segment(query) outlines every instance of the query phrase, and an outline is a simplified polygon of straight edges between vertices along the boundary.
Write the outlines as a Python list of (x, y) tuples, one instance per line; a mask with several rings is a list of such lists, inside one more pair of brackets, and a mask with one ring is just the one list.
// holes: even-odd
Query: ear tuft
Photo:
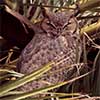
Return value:
[(41, 11), (44, 18), (49, 18), (49, 14), (50, 16), (49, 11), (47, 8), (46, 8), (42, 6), (42, 3), (41, 6)]

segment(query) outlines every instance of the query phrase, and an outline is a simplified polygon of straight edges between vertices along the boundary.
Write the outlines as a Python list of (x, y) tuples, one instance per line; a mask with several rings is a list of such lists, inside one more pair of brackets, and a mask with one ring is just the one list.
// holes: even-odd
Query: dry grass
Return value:
[[(73, 75), (68, 81), (60, 83), (43, 88), (34, 90), (30, 92), (26, 93), (15, 91), (13, 90), (20, 86), (26, 83), (39, 77), (45, 72), (49, 70), (51, 68), (50, 65), (45, 66), (41, 69), (27, 76), (20, 73), (16, 72), (16, 65), (18, 58), (19, 53), (19, 49), (15, 49), (13, 46), (10, 50), (6, 50), (0, 51), (0, 96), (0, 100), (37, 100), (37, 98), (32, 99), (30, 96), (42, 93), (46, 94), (50, 94), (51, 95), (40, 99), (44, 99), (52, 98), (51, 100), (55, 100), (53, 98), (56, 98), (56, 100), (99, 100), (100, 98), (100, 84), (99, 80), (100, 76), (100, 37), (100, 5), (99, 0), (73, 0), (68, 0), (68, 2), (63, 0), (53, 0), (55, 1), (49, 0), (36, 0), (32, 3), (34, 4), (28, 4), (29, 0), (27, 0), (25, 4), (21, 3), (17, 1), (15, 2), (10, 1), (12, 0), (6, 0), (10, 8), (18, 12), (19, 12), (19, 7), (22, 6), (23, 8), (23, 15), (28, 18), (33, 23), (39, 21), (41, 17), (40, 14), (41, 9), (39, 8), (41, 1), (44, 2), (44, 6), (48, 8), (52, 11), (61, 10), (61, 9), (65, 10), (71, 8), (71, 9), (75, 9), (75, 2), (79, 3), (80, 5), (80, 11), (78, 15), (76, 16), (80, 25), (80, 30), (81, 38), (83, 42), (83, 52), (81, 56), (81, 60), (79, 63), (72, 65), (65, 65), (70, 68), (68, 72), (73, 69), (77, 69), (75, 70)], [(55, 93), (47, 92), (47, 91), (61, 86), (67, 84), (71, 85), (73, 81), (73, 87), (71, 91), (71, 93)], [(54, 61), (53, 64), (58, 64), (64, 61), (60, 58), (56, 63)], [(72, 92), (76, 90), (73, 89), (80, 90), (79, 92)], [(29, 13), (31, 9), (33, 9), (33, 13)], [(60, 69), (55, 72), (62, 70), (64, 69)], [(2, 53), (4, 53), (4, 54), (1, 58)], [(54, 72), (52, 73), (48, 73), (51, 74), (56, 73)], [(35, 8), (31, 7), (35, 6)], [(33, 76), (33, 77), (30, 76), (34, 75)], [(81, 89), (78, 88), (81, 87)]]

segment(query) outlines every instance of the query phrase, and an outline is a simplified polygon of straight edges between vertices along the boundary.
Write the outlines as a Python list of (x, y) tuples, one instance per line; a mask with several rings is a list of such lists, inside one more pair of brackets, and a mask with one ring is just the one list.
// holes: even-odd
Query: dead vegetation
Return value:
[[(2, 0), (0, 2), (0, 37), (1, 35), (0, 42), (0, 100), (34, 100), (29, 97), (40, 93), (46, 93), (51, 95), (44, 98), (39, 98), (42, 99), (47, 99), (51, 98), (54, 100), (53, 98), (56, 98), (56, 100), (99, 100), (100, 98), (100, 68), (100, 0), (4, 0), (5, 4)], [(74, 78), (68, 80), (68, 81), (49, 86), (49, 87), (38, 89), (32, 91), (27, 93), (23, 93), (22, 91), (15, 91), (16, 88), (26, 83), (39, 77), (44, 73), (49, 70), (50, 70), (51, 66), (50, 68), (51, 63), (46, 65), (41, 69), (36, 72), (29, 75), (24, 75), (20, 73), (16, 72), (16, 63), (21, 52), (26, 45), (32, 38), (34, 35), (35, 25), (40, 21), (41, 21), (42, 16), (41, 15), (41, 4), (42, 2), (42, 6), (47, 8), (54, 12), (54, 11), (59, 10), (74, 10), (74, 11), (78, 10), (77, 18), (80, 26), (80, 32), (81, 38), (83, 42), (83, 52), (81, 56), (81, 60), (80, 64), (84, 64), (84, 67), (82, 67), (77, 64), (76, 63), (77, 69), (76, 71), (78, 75)], [(46, 92), (49, 90), (68, 84), (73, 83), (71, 82), (75, 82), (75, 89), (73, 85), (70, 93), (56, 93)], [(76, 4), (77, 6), (78, 4), (77, 9), (76, 8)], [(37, 98), (33, 98), (36, 100), (37, 100)]]

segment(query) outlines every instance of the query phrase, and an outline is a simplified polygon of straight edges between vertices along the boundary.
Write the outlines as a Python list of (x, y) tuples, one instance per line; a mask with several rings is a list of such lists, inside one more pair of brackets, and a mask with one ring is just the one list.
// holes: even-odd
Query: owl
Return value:
[[(38, 79), (24, 85), (20, 88), (23, 91), (30, 91), (34, 89), (42, 88), (49, 85), (54, 84), (65, 81), (68, 77), (67, 76), (68, 69), (71, 68), (66, 66), (74, 64), (77, 62), (77, 58), (81, 53), (81, 44), (79, 32), (78, 22), (73, 13), (74, 12), (69, 11), (55, 12), (56, 13), (46, 10), (44, 11), (43, 12), (43, 17), (42, 21), (36, 24), (35, 27), (35, 34), (33, 38), (24, 49), (21, 54), (18, 61), (17, 65), (19, 72), (24, 74), (28, 74), (39, 69), (50, 62), (54, 61), (60, 63), (56, 65), (55, 65), (46, 73)], [(61, 60), (59, 60), (60, 58)], [(59, 62), (61, 61), (61, 63)]]

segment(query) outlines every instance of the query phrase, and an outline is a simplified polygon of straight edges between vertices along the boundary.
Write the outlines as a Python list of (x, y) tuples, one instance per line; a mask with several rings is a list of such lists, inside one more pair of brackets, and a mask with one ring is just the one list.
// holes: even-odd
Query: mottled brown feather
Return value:
[[(46, 75), (37, 80), (36, 80), (25, 85), (20, 88), (21, 90), (26, 91), (30, 91), (30, 90), (44, 87), (47, 85), (54, 84), (65, 81), (68, 77), (67, 76), (68, 69), (67, 65), (75, 64), (76, 62), (76, 51), (77, 49), (80, 56), (81, 50), (81, 44), (80, 40), (79, 29), (78, 24), (76, 18), (70, 13), (72, 12), (58, 12), (54, 13), (48, 12), (47, 15), (47, 17), (44, 17), (42, 21), (37, 25), (38, 27), (35, 33), (36, 33), (32, 40), (31, 40), (22, 52), (19, 58), (19, 60), (17, 66), (19, 70), (20, 73), (27, 74), (31, 73), (31, 72), (41, 68), (42, 67), (46, 64), (52, 61), (55, 61), (60, 58), (63, 57), (62, 59), (67, 59), (60, 64), (56, 66), (53, 66), (51, 70), (49, 72), (45, 73)], [(49, 84), (45, 83), (47, 82), (51, 84)], [(48, 74), (49, 73), (53, 73), (52, 74)], [(60, 70), (61, 69), (63, 70)], [(61, 71), (58, 71), (59, 70)]]

